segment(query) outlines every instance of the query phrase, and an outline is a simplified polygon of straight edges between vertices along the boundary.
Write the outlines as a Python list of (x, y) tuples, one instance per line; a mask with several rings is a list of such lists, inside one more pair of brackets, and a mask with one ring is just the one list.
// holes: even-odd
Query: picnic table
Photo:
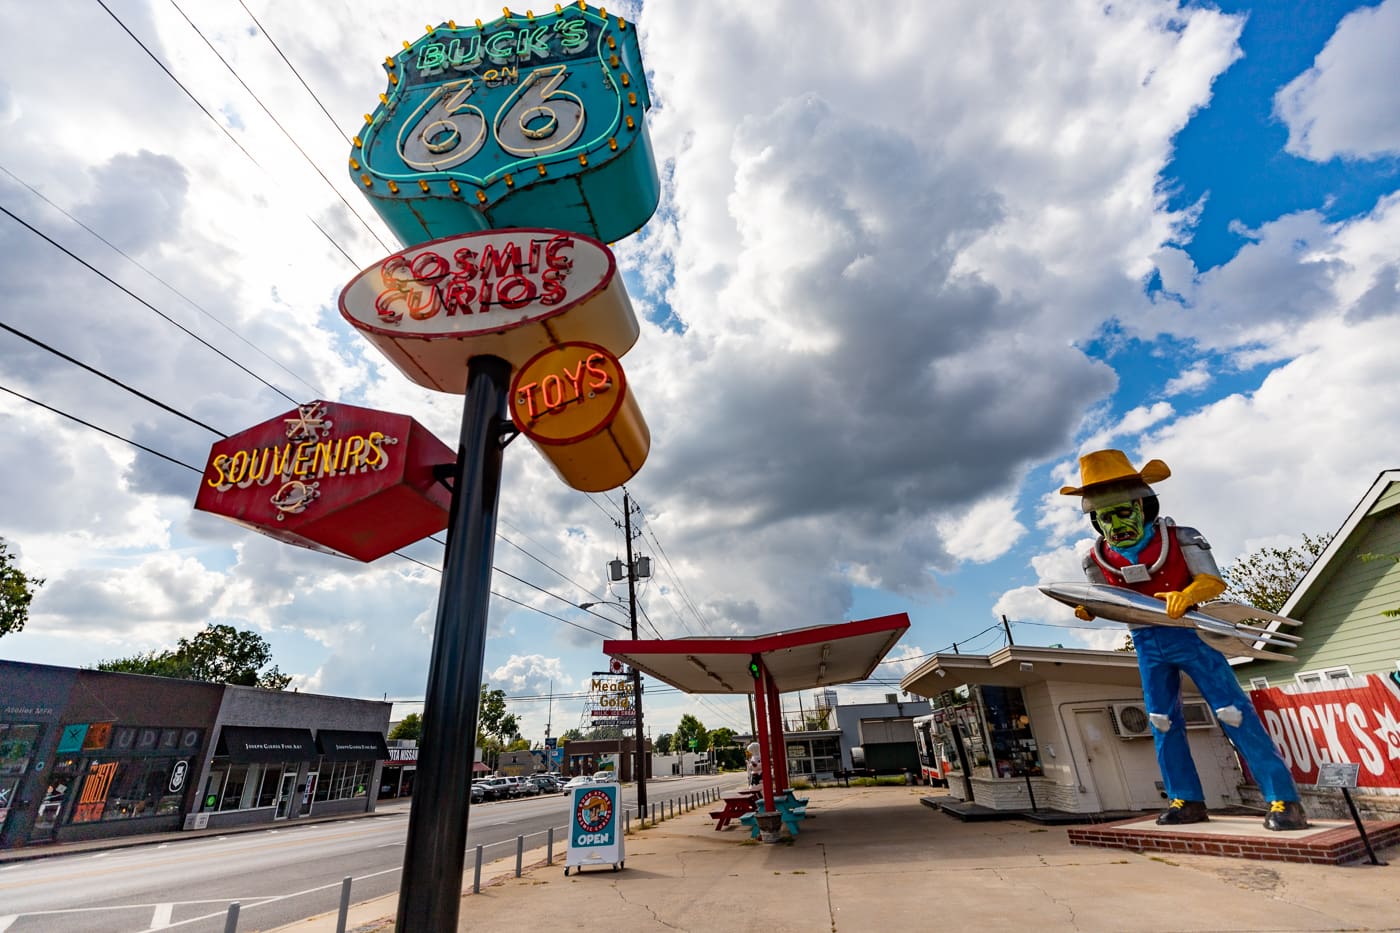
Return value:
[[(781, 815), (782, 822), (792, 836), (797, 836), (799, 832), (799, 823), (806, 818), (806, 807), (808, 800), (804, 798), (797, 798), (792, 788), (785, 788), (775, 796), (773, 802), (774, 810)], [(755, 810), (751, 814), (740, 816), (740, 823), (750, 827), (752, 837), (757, 838), (759, 833), (756, 816), (766, 810), (765, 803), (761, 795), (753, 797)]]
[(721, 798), (724, 805), (722, 809), (709, 812), (709, 816), (716, 820), (715, 830), (718, 831), (725, 828), (732, 820), (756, 811), (756, 805), (753, 797), (742, 794), (735, 795), (726, 795)]

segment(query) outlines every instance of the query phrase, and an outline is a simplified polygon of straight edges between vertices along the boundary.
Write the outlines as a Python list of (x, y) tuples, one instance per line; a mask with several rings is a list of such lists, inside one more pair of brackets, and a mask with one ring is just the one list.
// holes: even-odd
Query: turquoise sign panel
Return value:
[(504, 227), (544, 227), (574, 231), (610, 243), (639, 229), (653, 214), (659, 199), (659, 182), (644, 117), (650, 105), (635, 26), (580, 2), (540, 15), (510, 13), (487, 24), (443, 23), (383, 62), (390, 86), (354, 143), (350, 163), (351, 175), (384, 221), (406, 243)]

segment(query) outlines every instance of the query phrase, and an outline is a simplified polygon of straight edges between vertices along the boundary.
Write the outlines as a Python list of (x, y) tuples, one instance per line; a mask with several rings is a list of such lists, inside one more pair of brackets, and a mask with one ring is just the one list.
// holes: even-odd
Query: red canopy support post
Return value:
[(767, 669), (759, 657), (760, 676), (754, 682), (754, 697), (756, 706), (758, 733), (757, 739), (760, 750), (760, 758), (763, 792), (766, 812), (773, 812), (774, 800), (770, 722), (767, 709), (766, 683), (768, 678)]
[(783, 727), (780, 696), (777, 689), (775, 680), (770, 676), (765, 676), (765, 680), (768, 697), (768, 706), (770, 718), (770, 742), (773, 748), (774, 781), (779, 791), (789, 787), (787, 768), (785, 736)]

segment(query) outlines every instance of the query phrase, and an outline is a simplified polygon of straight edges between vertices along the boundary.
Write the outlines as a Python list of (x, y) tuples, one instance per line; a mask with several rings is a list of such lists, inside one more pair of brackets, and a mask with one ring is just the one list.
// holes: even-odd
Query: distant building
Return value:
[(310, 815), (372, 812), (383, 761), (390, 757), (384, 741), (390, 710), (389, 703), (0, 660), (0, 847), (288, 820)]

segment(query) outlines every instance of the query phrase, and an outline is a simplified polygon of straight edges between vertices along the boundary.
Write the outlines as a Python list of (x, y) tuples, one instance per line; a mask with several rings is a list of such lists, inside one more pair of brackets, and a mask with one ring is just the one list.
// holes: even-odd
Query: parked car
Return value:
[(484, 800), (492, 801), (505, 799), (511, 795), (510, 791), (511, 786), (507, 778), (500, 777), (483, 778), (477, 782), (482, 788)]
[(553, 776), (546, 774), (537, 774), (528, 778), (528, 782), (536, 788), (538, 793), (555, 793), (561, 791), (561, 785)]
[(582, 775), (578, 775), (569, 779), (562, 787), (562, 792), (567, 794), (578, 787), (592, 784), (593, 780), (590, 776)]
[(516, 796), (533, 796), (539, 794), (541, 791), (530, 776), (525, 777), (516, 778)]
[(595, 773), (592, 777), (593, 783), (609, 783), (616, 782), (617, 776), (615, 770), (603, 770)]
[(484, 802), (486, 798), (486, 788), (481, 780), (471, 782), (470, 791), (470, 799), (472, 803)]

